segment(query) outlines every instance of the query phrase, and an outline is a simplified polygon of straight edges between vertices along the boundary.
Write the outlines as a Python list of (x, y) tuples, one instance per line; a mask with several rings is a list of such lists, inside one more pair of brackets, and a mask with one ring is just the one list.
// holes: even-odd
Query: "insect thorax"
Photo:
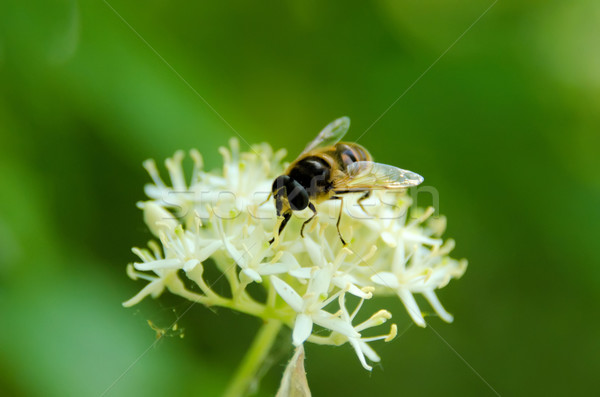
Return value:
[(289, 170), (288, 175), (305, 188), (311, 197), (315, 197), (330, 190), (331, 186), (332, 159), (327, 159), (322, 156), (308, 156), (301, 159)]

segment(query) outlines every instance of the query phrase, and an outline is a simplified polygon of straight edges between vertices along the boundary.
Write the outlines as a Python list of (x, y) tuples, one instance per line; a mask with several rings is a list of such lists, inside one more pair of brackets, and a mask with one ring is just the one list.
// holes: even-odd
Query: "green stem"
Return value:
[(273, 319), (268, 319), (260, 329), (253, 342), (246, 354), (237, 370), (224, 395), (226, 397), (239, 397), (244, 395), (251, 384), (255, 379), (257, 372), (260, 368), (268, 354), (280, 330), (282, 325), (281, 321)]

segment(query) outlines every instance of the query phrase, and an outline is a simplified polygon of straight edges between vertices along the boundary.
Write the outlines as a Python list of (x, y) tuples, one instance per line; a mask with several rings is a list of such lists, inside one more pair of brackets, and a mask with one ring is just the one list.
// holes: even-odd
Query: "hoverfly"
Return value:
[(300, 211), (308, 207), (314, 214), (302, 224), (300, 233), (302, 237), (305, 226), (318, 214), (314, 205), (327, 200), (340, 200), (340, 209), (336, 226), (342, 245), (346, 245), (339, 228), (343, 206), (343, 195), (350, 193), (363, 193), (357, 202), (363, 210), (362, 201), (369, 197), (371, 191), (380, 189), (395, 190), (416, 186), (423, 182), (424, 178), (416, 173), (391, 166), (373, 162), (370, 153), (358, 143), (340, 142), (349, 129), (350, 121), (349, 117), (342, 117), (327, 125), (304, 150), (295, 161), (291, 163), (283, 175), (277, 177), (273, 183), (271, 193), (274, 197), (277, 214), (280, 220), (278, 235), (282, 232), (290, 219), (293, 211)]

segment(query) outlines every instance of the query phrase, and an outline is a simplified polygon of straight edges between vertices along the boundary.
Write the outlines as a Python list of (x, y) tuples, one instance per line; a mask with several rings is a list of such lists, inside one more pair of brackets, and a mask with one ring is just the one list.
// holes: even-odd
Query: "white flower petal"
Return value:
[(353, 295), (359, 297), (363, 299), (368, 299), (372, 297), (372, 293), (367, 293), (353, 284), (347, 284), (345, 288), (348, 288), (348, 292)]
[(178, 221), (174, 215), (154, 202), (150, 201), (143, 204), (144, 216), (145, 222), (153, 235), (158, 237), (161, 231), (165, 230), (174, 229), (178, 225)]
[(169, 269), (182, 268), (183, 266), (182, 262), (178, 259), (161, 259), (163, 260), (158, 260), (150, 262), (138, 263), (134, 263), (134, 267), (138, 270), (145, 271), (160, 269)]
[(443, 241), (440, 239), (434, 239), (427, 237), (420, 233), (416, 233), (407, 231), (403, 235), (406, 241), (415, 242), (421, 243), (433, 246), (437, 245), (441, 245)]
[(388, 272), (379, 272), (370, 278), (374, 283), (393, 289), (397, 289), (399, 286), (398, 277), (394, 273)]
[(342, 290), (347, 289), (349, 293), (355, 296), (365, 299), (369, 299), (372, 295), (371, 293), (367, 293), (363, 291), (353, 283), (357, 281), (354, 278), (347, 275), (342, 276), (337, 276), (332, 279), (333, 284)]
[(365, 342), (364, 341), (360, 341), (360, 346), (363, 353), (373, 362), (380, 362), (380, 358), (378, 354)]
[(212, 241), (207, 245), (199, 250), (194, 256), (197, 259), (201, 262), (203, 262), (211, 256), (221, 247), (222, 247), (223, 243), (221, 240), (215, 240), (213, 241)]
[(313, 324), (311, 317), (305, 314), (299, 313), (296, 318), (292, 337), (294, 346), (298, 346), (304, 343), (305, 340), (309, 337), (312, 332)]
[(276, 263), (274, 264), (265, 264), (260, 266), (260, 274), (264, 275), (268, 275), (279, 274), (288, 272), (289, 269), (289, 265), (281, 263)]
[(200, 263), (202, 263), (197, 259), (192, 259), (188, 261), (183, 265), (183, 269), (186, 273), (191, 271)]
[(121, 304), (125, 307), (130, 307), (140, 302), (144, 298), (149, 295), (155, 297), (159, 295), (163, 292), (165, 286), (162, 279), (156, 279), (145, 286), (140, 292), (130, 299)]
[(304, 268), (295, 269), (290, 271), (289, 272), (290, 275), (296, 278), (305, 279), (310, 279), (312, 274), (313, 268), (304, 267)]
[(333, 274), (333, 267), (329, 265), (322, 268), (318, 269), (312, 277), (311, 282), (307, 290), (307, 294), (313, 294), (317, 297), (321, 298), (327, 296), (328, 291), (331, 281)]
[(358, 357), (361, 364), (366, 370), (371, 371), (372, 367), (366, 363), (365, 356), (364, 356), (361, 344), (359, 340), (354, 338), (350, 338), (348, 341), (354, 349)]
[(183, 151), (180, 150), (175, 153), (173, 157), (166, 160), (165, 163), (173, 186), (176, 191), (185, 191), (186, 187), (185, 182), (183, 177), (182, 162), (184, 155)]
[(392, 265), (391, 269), (393, 273), (398, 274), (404, 272), (407, 259), (406, 257), (405, 250), (404, 241), (400, 241), (396, 247), (394, 251), (394, 257), (393, 255)]
[(313, 315), (313, 322), (323, 327), (342, 334), (350, 338), (355, 338), (360, 337), (360, 333), (356, 332), (350, 323), (332, 315), (332, 314), (327, 312), (323, 310), (321, 310)]
[(423, 294), (438, 315), (445, 321), (449, 323), (453, 322), (453, 316), (445, 310), (438, 298), (433, 290), (425, 291), (424, 290)]
[(395, 235), (395, 234), (385, 231), (387, 232), (382, 232), (381, 235), (382, 240), (387, 244), (392, 247), (395, 247), (397, 244), (397, 239)]
[(314, 265), (315, 266), (322, 266), (324, 263), (324, 261), (320, 244), (318, 244), (308, 236), (304, 235), (306, 236), (302, 239), (304, 243), (305, 249)]
[(259, 273), (252, 269), (248, 268), (246, 268), (241, 271), (244, 275), (248, 276), (251, 280), (255, 282), (260, 283), (262, 282), (262, 279)]
[(270, 278), (274, 288), (284, 301), (297, 312), (301, 312), (303, 309), (304, 301), (293, 288), (279, 278), (275, 276), (271, 276)]
[(419, 308), (411, 292), (404, 288), (400, 288), (396, 291), (398, 295), (402, 301), (407, 311), (413, 320), (418, 326), (425, 327), (426, 325), (425, 321)]
[(222, 219), (215, 215), (215, 222), (218, 232), (221, 237), (224, 246), (230, 257), (237, 263), (240, 268), (244, 269), (248, 267), (248, 261), (246, 257), (247, 253), (245, 252), (241, 252), (231, 244), (224, 231)]
[(283, 253), (277, 262), (280, 263), (286, 264), (292, 269), (300, 268), (300, 266), (296, 258), (291, 253), (286, 251), (287, 252), (283, 252)]

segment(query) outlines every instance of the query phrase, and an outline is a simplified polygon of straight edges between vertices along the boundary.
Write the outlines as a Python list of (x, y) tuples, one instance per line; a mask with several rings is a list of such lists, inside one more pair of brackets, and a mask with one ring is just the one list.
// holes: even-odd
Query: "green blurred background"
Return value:
[[(309, 1), (261, 2), (108, 1), (174, 70), (170, 69), (102, 0), (2, 1), (0, 7), (0, 389), (3, 395), (99, 395), (115, 382), (106, 395), (219, 395), (252, 338), (259, 321), (232, 312), (194, 307), (178, 322), (186, 337), (173, 333), (145, 352), (156, 337), (145, 320), (167, 327), (190, 303), (167, 295), (126, 310), (120, 305), (144, 285), (126, 278), (124, 266), (135, 258), (129, 249), (151, 238), (134, 203), (144, 198), (143, 185), (150, 180), (140, 165), (148, 157), (161, 161), (176, 150), (196, 147), (204, 154), (208, 169), (221, 166), (216, 149), (236, 134), (174, 71), (178, 73), (250, 143), (265, 141), (295, 154), (328, 122), (345, 114), (353, 119), (348, 139), (356, 139), (491, 5), (492, 1), (376, 1), (363, 4)], [(451, 326), (431, 317), (434, 331), (413, 326), (391, 344), (374, 345), (383, 360), (370, 374), (360, 366), (351, 348), (308, 346), (306, 366), (313, 395), (379, 395), (494, 395), (493, 391), (462, 361), (458, 354), (501, 395), (538, 395), (591, 394), (600, 370), (599, 306), (600, 170), (600, 2), (593, 1), (497, 2), (360, 140), (378, 160), (420, 172), (440, 193), (440, 211), (449, 218), (447, 236), (458, 240), (454, 256), (470, 259), (467, 274), (440, 292), (442, 302), (456, 317)], [(397, 298), (376, 302), (373, 307), (389, 307), (401, 332), (411, 324)], [(262, 382), (260, 395), (274, 394), (284, 361), (278, 361)]]

